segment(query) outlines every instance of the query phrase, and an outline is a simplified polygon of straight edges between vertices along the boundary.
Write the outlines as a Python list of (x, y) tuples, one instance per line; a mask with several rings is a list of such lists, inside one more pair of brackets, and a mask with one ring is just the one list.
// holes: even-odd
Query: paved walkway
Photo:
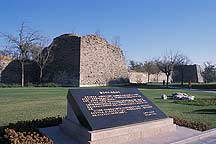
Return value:
[(216, 129), (210, 129), (212, 130), (205, 131), (201, 133), (201, 134), (187, 139), (174, 143), (175, 144), (216, 144)]
[[(202, 132), (187, 128), (178, 126), (176, 132), (168, 133), (161, 134), (156, 137), (150, 137), (142, 140), (134, 141), (131, 143), (126, 143), (129, 144), (216, 144), (216, 129), (214, 129), (204, 132)], [(81, 143), (77, 142), (72, 138), (68, 136), (61, 132), (58, 126), (54, 126), (56, 127), (52, 127), (40, 129), (41, 132), (45, 134), (52, 139), (55, 143), (56, 144), (79, 144)]]
[(216, 136), (210, 136), (210, 137), (203, 139), (192, 142), (189, 144), (216, 144)]

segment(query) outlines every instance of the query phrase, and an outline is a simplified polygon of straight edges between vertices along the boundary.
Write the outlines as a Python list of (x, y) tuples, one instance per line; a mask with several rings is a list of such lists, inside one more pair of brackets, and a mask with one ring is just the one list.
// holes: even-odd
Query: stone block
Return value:
[(176, 124), (173, 124), (173, 119), (171, 118), (164, 118), (166, 119), (162, 119), (153, 121), (134, 124), (116, 127), (98, 130), (96, 130), (90, 131), (80, 125), (77, 124), (67, 119), (64, 119), (62, 125), (60, 125), (61, 130), (66, 134), (69, 135), (75, 139), (83, 144), (121, 144), (126, 143), (132, 141), (136, 141), (139, 139), (141, 139), (159, 135), (161, 134), (175, 132), (176, 128)]

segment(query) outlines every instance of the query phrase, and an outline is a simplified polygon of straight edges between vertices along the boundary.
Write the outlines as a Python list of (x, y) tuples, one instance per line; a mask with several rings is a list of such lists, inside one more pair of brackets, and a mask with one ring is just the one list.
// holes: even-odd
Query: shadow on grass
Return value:
[(216, 109), (199, 109), (201, 110), (196, 110), (191, 113), (200, 114), (216, 114)]

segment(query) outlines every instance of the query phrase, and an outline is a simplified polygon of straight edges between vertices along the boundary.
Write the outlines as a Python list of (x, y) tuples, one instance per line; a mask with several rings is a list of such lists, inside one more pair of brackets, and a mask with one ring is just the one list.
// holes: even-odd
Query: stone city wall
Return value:
[(79, 84), (79, 79), (80, 59), (80, 37), (76, 35), (70, 34), (64, 34), (54, 39), (53, 42), (51, 50), (50, 59), (48, 64), (46, 68), (45, 67), (45, 72), (44, 81), (58, 83), (56, 84), (67, 85), (78, 86)]
[(172, 76), (173, 82), (181, 82), (182, 80), (182, 74), (183, 76), (183, 81), (186, 82), (192, 81), (193, 82), (203, 82), (203, 78), (201, 74), (201, 67), (198, 65), (185, 65), (183, 66), (178, 66), (174, 68), (174, 71)]
[(80, 85), (83, 86), (106, 85), (124, 83), (128, 81), (128, 78), (127, 67), (125, 63), (123, 54), (120, 48), (117, 47), (109, 44), (106, 40), (98, 36), (94, 35), (87, 35), (81, 37), (81, 41), (80, 64)]
[[(72, 34), (64, 34), (54, 39), (51, 45), (51, 50), (49, 60), (47, 65), (44, 70), (43, 82), (51, 82), (66, 86), (86, 86), (105, 85), (127, 83), (128, 79), (127, 67), (125, 63), (123, 54), (120, 48), (109, 44), (106, 40), (96, 35), (90, 35), (80, 36)], [(7, 67), (4, 73), (4, 82), (11, 83), (20, 83), (21, 75), (17, 72), (20, 68), (18, 63), (13, 63)], [(33, 71), (29, 74), (27, 70), (26, 79), (32, 82), (37, 82), (35, 78), (31, 79), (31, 77), (37, 77), (33, 75)], [(37, 73), (36, 68), (34, 73)]]
[[(21, 82), (21, 65), (20, 61), (16, 60), (14, 60), (10, 62), (2, 72), (1, 75), (1, 82), (7, 84), (20, 84)], [(26, 61), (25, 64), (25, 68), (24, 72), (25, 76), (25, 84), (32, 83), (37, 83), (39, 80), (39, 70), (36, 63), (35, 63), (31, 61)]]
[[(130, 71), (129, 74), (129, 79), (130, 83), (147, 83), (148, 81), (148, 77), (147, 73), (138, 72), (132, 71)], [(166, 75), (164, 73), (160, 73), (158, 74), (151, 74), (149, 77), (149, 82), (160, 82), (160, 83), (164, 81), (162, 80), (166, 80)], [(171, 80), (172, 79), (169, 79), (169, 83)]]

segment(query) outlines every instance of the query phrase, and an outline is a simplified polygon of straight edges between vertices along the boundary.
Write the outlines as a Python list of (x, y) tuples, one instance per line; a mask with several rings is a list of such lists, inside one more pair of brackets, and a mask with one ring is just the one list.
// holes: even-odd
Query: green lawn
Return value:
[[(149, 98), (163, 111), (169, 116), (176, 116), (190, 121), (203, 122), (210, 123), (212, 128), (216, 128), (216, 105), (206, 106), (201, 106), (187, 105), (177, 104), (173, 103), (173, 100), (165, 100), (159, 99), (161, 94), (171, 95), (174, 92), (184, 92), (188, 94), (193, 95), (197, 98), (216, 98), (216, 94), (211, 93), (195, 92), (186, 91), (182, 90), (164, 89), (152, 89), (154, 90), (148, 89), (139, 89)], [(211, 114), (204, 114), (204, 113), (211, 111), (212, 109), (213, 113)], [(199, 114), (195, 111), (202, 111), (203, 114), (201, 114)]]
[[(65, 116), (66, 110), (66, 97), (68, 88), (63, 88), (60, 87), (56, 88), (0, 88), (0, 125), (6, 125), (11, 122), (14, 122), (22, 120), (26, 120), (39, 119), (47, 117), (58, 116)], [(192, 121), (212, 123), (212, 127), (216, 128), (216, 113), (208, 114), (199, 114), (194, 111), (201, 110), (211, 110), (216, 111), (216, 105), (208, 106), (201, 106), (185, 105), (172, 103), (172, 100), (163, 100), (159, 98), (162, 93), (169, 95), (174, 92), (176, 92), (179, 90), (163, 89), (139, 89), (148, 97), (169, 116), (175, 116)], [(197, 98), (216, 98), (216, 94), (196, 92), (190, 92), (181, 90), (181, 92), (187, 92), (193, 95)]]

